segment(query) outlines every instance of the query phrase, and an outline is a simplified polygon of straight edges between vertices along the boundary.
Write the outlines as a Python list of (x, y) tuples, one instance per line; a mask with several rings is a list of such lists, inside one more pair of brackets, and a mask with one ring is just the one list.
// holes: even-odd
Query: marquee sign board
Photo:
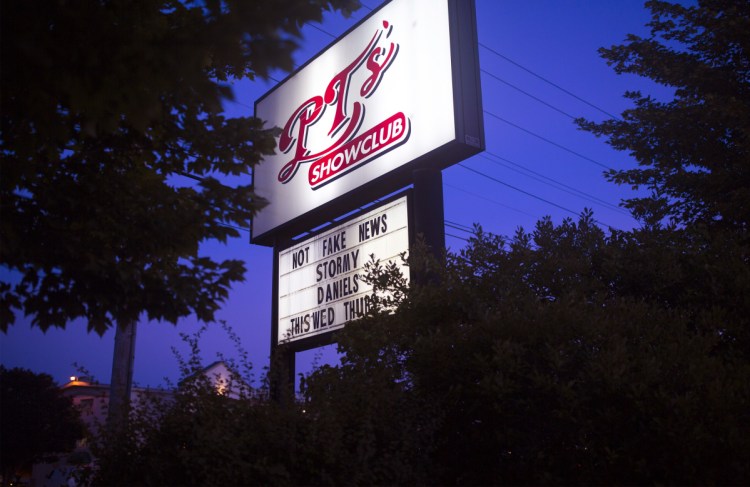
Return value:
[(317, 56), (283, 81), (256, 102), (255, 116), (265, 121), (265, 127), (277, 127), (281, 130), (275, 154), (264, 158), (254, 171), (254, 191), (271, 202), (253, 218), (252, 243), (272, 245), (276, 236), (299, 233), (409, 184), (412, 172), (421, 167), (443, 168), (481, 151), (484, 145), (476, 34), (475, 7), (472, 0), (393, 0), (378, 8)]
[(402, 264), (401, 254), (409, 250), (410, 235), (407, 196), (401, 196), (310, 238), (300, 241), (278, 253), (278, 315), (276, 342), (298, 342), (340, 329), (348, 322), (364, 316), (369, 309), (371, 287), (362, 281), (364, 266), (372, 254), (383, 263), (393, 261), (400, 265), (403, 275), (408, 278), (410, 269)]

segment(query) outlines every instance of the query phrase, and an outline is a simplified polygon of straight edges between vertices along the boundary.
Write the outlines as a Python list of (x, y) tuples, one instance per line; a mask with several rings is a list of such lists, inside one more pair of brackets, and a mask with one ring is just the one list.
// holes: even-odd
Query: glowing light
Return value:
[(263, 97), (256, 103), (256, 115), (270, 126), (285, 127), (277, 153), (265, 157), (254, 173), (255, 191), (272, 202), (253, 219), (253, 239), (261, 242), (281, 226), (302, 218), (295, 224), (316, 226), (327, 204), (336, 199), (358, 198), (359, 190), (378, 183), (378, 192), (386, 194), (408, 184), (408, 176), (381, 179), (385, 175), (401, 169), (404, 175), (411, 174), (402, 167), (411, 163), (428, 164), (424, 154), (432, 153), (430, 165), (449, 165), (457, 161), (455, 155), (438, 156), (437, 150), (452, 144), (464, 144), (455, 116), (464, 114), (454, 110), (455, 97), (454, 84), (448, 2), (436, 2), (432, 0), (405, 0), (389, 3)]
[(371, 286), (362, 280), (365, 264), (373, 254), (384, 263), (391, 261), (399, 265), (404, 277), (408, 278), (410, 269), (402, 264), (400, 254), (409, 250), (408, 214), (406, 197), (401, 197), (330, 229), (321, 234), (299, 242), (292, 247), (279, 252), (279, 302), (278, 341), (293, 341), (328, 332), (342, 327), (347, 323), (368, 314)]

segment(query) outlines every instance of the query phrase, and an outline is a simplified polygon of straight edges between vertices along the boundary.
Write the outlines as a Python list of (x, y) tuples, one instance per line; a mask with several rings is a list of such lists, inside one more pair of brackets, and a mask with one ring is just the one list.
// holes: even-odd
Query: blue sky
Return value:
[[(621, 199), (634, 195), (630, 188), (614, 186), (603, 178), (604, 166), (618, 169), (636, 166), (628, 154), (614, 151), (605, 142), (577, 129), (571, 118), (581, 116), (598, 122), (631, 106), (622, 95), (628, 89), (665, 96), (669, 91), (632, 75), (616, 75), (598, 55), (597, 48), (623, 42), (627, 33), (646, 35), (650, 14), (638, 0), (476, 0), (486, 146), (487, 151), (443, 171), (447, 245), (454, 251), (465, 244), (465, 228), (479, 222), (485, 230), (511, 236), (519, 226), (531, 231), (537, 220), (549, 214), (555, 223), (579, 213), (585, 206), (593, 209), (598, 222), (620, 229), (630, 229), (637, 223), (617, 206)], [(41, 331), (30, 327), (30, 320), (22, 318), (4, 335), (0, 333), (0, 361), (7, 367), (22, 367), (51, 374), (59, 384), (75, 373), (74, 361), (89, 370), (99, 382), (109, 383), (114, 332), (101, 336), (86, 333), (85, 322), (73, 322), (64, 330)], [(225, 245), (208, 244), (201, 250), (212, 257), (245, 259), (248, 270), (245, 283), (236, 285), (218, 317), (232, 326), (260, 376), (269, 359), (271, 321), (272, 249), (249, 244), (248, 234)], [(195, 332), (200, 326), (192, 316), (175, 325), (142, 321), (138, 328), (134, 380), (139, 385), (159, 386), (168, 378), (175, 383), (180, 374), (171, 347), (187, 351), (178, 334)], [(299, 66), (370, 12), (364, 7), (348, 19), (329, 14), (318, 27), (305, 26), (296, 59)], [(236, 100), (225, 105), (229, 116), (251, 115), (254, 101), (273, 86), (274, 80), (237, 83)], [(234, 347), (220, 326), (211, 325), (201, 341), (205, 364), (211, 363), (219, 352), (234, 357)], [(306, 372), (315, 360), (336, 360), (330, 348), (297, 354), (297, 372)], [(377, 7), (377, 0), (363, 0), (366, 7)], [(280, 80), (287, 74), (274, 72), (273, 77)]]

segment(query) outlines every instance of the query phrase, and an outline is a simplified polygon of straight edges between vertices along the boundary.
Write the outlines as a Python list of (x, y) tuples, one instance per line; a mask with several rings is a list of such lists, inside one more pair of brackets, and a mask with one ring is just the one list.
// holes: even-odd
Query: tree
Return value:
[(629, 73), (643, 76), (674, 90), (673, 100), (661, 101), (638, 92), (629, 92), (625, 94), (636, 105), (622, 114), (622, 119), (613, 119), (600, 123), (578, 121), (583, 128), (605, 138), (617, 150), (629, 151), (639, 163), (640, 168), (608, 172), (608, 178), (616, 183), (648, 188), (653, 194), (647, 197), (630, 199), (626, 205), (640, 217), (649, 217), (657, 221), (666, 215), (678, 223), (699, 223), (747, 232), (750, 220), (750, 127), (747, 122), (750, 111), (750, 3), (730, 0), (704, 0), (689, 6), (654, 0), (645, 3), (652, 10), (651, 36), (646, 39), (630, 34), (625, 44), (602, 48), (599, 52), (618, 73)]
[[(322, 367), (303, 379), (303, 402), (283, 407), (265, 400), (225, 400), (203, 381), (185, 382), (174, 403), (162, 405), (151, 415), (135, 409), (124, 449), (101, 453), (103, 483), (144, 484), (296, 484), (483, 485), (518, 484), (739, 484), (750, 475), (750, 441), (743, 428), (750, 399), (750, 363), (740, 355), (723, 353), (722, 338), (699, 327), (692, 309), (617, 293), (618, 265), (627, 248), (618, 234), (608, 235), (594, 224), (593, 215), (585, 212), (577, 222), (568, 219), (558, 226), (545, 218), (531, 234), (520, 231), (509, 241), (480, 231), (460, 254), (449, 254), (438, 279), (417, 287), (406, 287), (393, 266), (371, 264), (368, 277), (378, 290), (391, 290), (399, 306), (392, 313), (387, 300), (369, 316), (348, 324), (338, 338), (344, 357), (340, 365)], [(437, 270), (439, 264), (414, 248), (409, 265)], [(721, 307), (698, 317), (709, 331), (724, 318)], [(194, 362), (183, 374), (201, 368)]]
[[(531, 234), (521, 231), (510, 240), (478, 232), (461, 254), (448, 256), (447, 266), (438, 283), (410, 289), (394, 313), (379, 314), (347, 325), (338, 343), (345, 356), (342, 366), (323, 368), (308, 378), (306, 411), (314, 417), (327, 420), (329, 439), (346, 427), (345, 439), (326, 443), (341, 447), (334, 454), (322, 447), (315, 450), (320, 456), (366, 453), (357, 470), (364, 483), (493, 485), (508, 484), (740, 484), (749, 476), (750, 443), (741, 426), (747, 418), (746, 404), (750, 397), (750, 361), (740, 353), (728, 353), (722, 336), (713, 332), (723, 326), (726, 315), (738, 308), (719, 305), (699, 313), (687, 304), (676, 306), (619, 289), (619, 264), (630, 250), (618, 232), (608, 235), (594, 225), (593, 215), (585, 212), (577, 222), (568, 219), (558, 226), (545, 218)], [(330, 464), (329, 475), (340, 481), (355, 478), (346, 464)], [(413, 456), (404, 455), (406, 466), (397, 469), (387, 453), (403, 449)], [(412, 253), (410, 265), (420, 266), (421, 257)], [(396, 472), (408, 472), (411, 477), (388, 477)]]
[[(625, 93), (634, 101), (634, 107), (624, 112), (621, 118), (597, 123), (579, 120), (581, 128), (603, 137), (616, 149), (630, 152), (641, 166), (634, 169), (608, 172), (607, 178), (615, 183), (647, 188), (651, 194), (626, 200), (625, 205), (646, 224), (644, 231), (621, 235), (629, 250), (621, 265), (620, 290), (680, 307), (690, 306), (695, 313), (719, 307), (726, 315), (715, 331), (734, 352), (747, 355), (750, 350), (750, 326), (747, 321), (750, 305), (745, 298), (750, 292), (750, 126), (747, 121), (750, 110), (750, 3), (727, 0), (708, 0), (689, 6), (655, 0), (646, 3), (652, 12), (650, 38), (629, 35), (625, 44), (600, 49), (600, 53), (617, 72), (643, 76), (674, 90), (674, 98), (664, 101), (636, 92)], [(653, 253), (647, 261), (644, 247)]]
[(76, 440), (84, 438), (85, 428), (71, 400), (63, 395), (61, 391), (54, 383), (52, 377), (46, 374), (37, 374), (28, 370), (16, 368), (9, 370), (0, 365), (0, 403), (1, 407), (0, 422), (0, 469), (4, 482), (8, 482), (19, 468), (28, 468), (45, 454), (65, 452), (74, 449)]
[(187, 357), (177, 353), (181, 374), (181, 379), (171, 398), (147, 397), (130, 409), (130, 419), (120, 434), (110, 437), (110, 432), (103, 429), (93, 445), (100, 465), (94, 483), (104, 485), (295, 485), (311, 483), (302, 470), (293, 468), (307, 455), (302, 416), (298, 408), (284, 408), (274, 401), (269, 401), (267, 385), (259, 389), (250, 388), (253, 381), (252, 367), (236, 335), (224, 323), (224, 329), (234, 343), (239, 360), (222, 358), (232, 373), (229, 381), (222, 384), (236, 393), (231, 395), (220, 394), (213, 379), (206, 375), (202, 362), (199, 339), (205, 327), (192, 336), (181, 335), (190, 350)]
[(264, 202), (253, 194), (246, 180), (253, 166), (274, 148), (273, 132), (254, 117), (224, 118), (221, 102), (232, 99), (231, 81), (266, 76), (271, 68), (291, 69), (296, 37), (303, 22), (320, 20), (323, 9), (335, 8), (347, 13), (357, 5), (355, 0), (287, 0), (271, 2), (169, 0), (82, 2), (9, 0), (2, 2), (0, 92), (1, 102), (0, 263), (18, 276), (1, 283), (0, 329), (6, 330), (20, 310), (33, 317), (33, 324), (44, 329), (81, 317), (99, 334), (116, 323), (126, 327), (145, 313), (149, 319), (174, 321), (193, 312), (201, 320), (210, 322), (232, 283), (244, 279), (244, 264), (236, 260), (216, 261), (199, 253), (201, 242), (235, 237)]

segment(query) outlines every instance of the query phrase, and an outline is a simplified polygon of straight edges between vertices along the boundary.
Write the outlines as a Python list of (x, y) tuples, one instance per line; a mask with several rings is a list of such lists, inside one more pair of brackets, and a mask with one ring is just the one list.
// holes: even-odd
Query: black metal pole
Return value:
[(439, 260), (442, 260), (445, 248), (444, 208), (443, 199), (442, 172), (435, 168), (426, 168), (413, 171), (413, 206), (414, 226), (416, 234), (423, 238), (433, 256)]
[(279, 294), (279, 245), (277, 240), (274, 245), (272, 308), (271, 345), (269, 368), (269, 385), (271, 398), (281, 404), (285, 404), (288, 398), (293, 402), (295, 390), (296, 360), (295, 351), (289, 347), (278, 344), (279, 316), (278, 306)]

